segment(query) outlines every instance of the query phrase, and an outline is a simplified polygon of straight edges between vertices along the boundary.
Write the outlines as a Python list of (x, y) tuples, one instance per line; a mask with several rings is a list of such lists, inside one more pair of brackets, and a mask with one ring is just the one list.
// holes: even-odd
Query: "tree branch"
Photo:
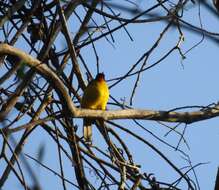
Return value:
[(216, 179), (215, 186), (214, 190), (218, 190), (219, 188), (219, 169), (218, 167)]
[[(63, 103), (67, 106), (68, 110), (70, 111), (73, 116), (76, 114), (76, 109), (63, 83), (55, 73), (45, 64), (36, 59), (24, 52), (18, 49), (7, 44), (0, 44), (0, 55), (7, 55), (16, 56), (20, 58), (23, 62), (31, 67), (32, 67), (48, 81), (55, 89)], [(1, 117), (0, 120), (2, 119)]]
[(97, 118), (102, 118), (106, 120), (125, 119), (132, 119), (153, 120), (158, 121), (173, 122), (177, 122), (189, 124), (195, 122), (212, 118), (219, 116), (219, 105), (217, 104), (216, 106), (203, 109), (197, 111), (187, 112), (164, 111), (148, 110), (133, 109), (117, 110), (110, 111), (92, 110), (84, 109), (78, 110), (76, 118), (84, 118), (88, 117)]
[(72, 117), (79, 118), (84, 118), (88, 117), (95, 118), (101, 118), (105, 120), (126, 119), (135, 119), (150, 120), (170, 122), (177, 122), (189, 124), (195, 122), (212, 118), (219, 116), (219, 104), (217, 104), (213, 107), (206, 107), (204, 110), (203, 108), (197, 111), (186, 112), (166, 111), (146, 110), (134, 109), (130, 109), (107, 111), (96, 110), (80, 109), (76, 108), (63, 83), (55, 73), (45, 64), (34, 58), (22, 51), (7, 44), (0, 44), (0, 55), (9, 55), (16, 56), (23, 60), (27, 64), (31, 67), (34, 67), (38, 73), (42, 75), (54, 88), (58, 94), (60, 98), (70, 113)]

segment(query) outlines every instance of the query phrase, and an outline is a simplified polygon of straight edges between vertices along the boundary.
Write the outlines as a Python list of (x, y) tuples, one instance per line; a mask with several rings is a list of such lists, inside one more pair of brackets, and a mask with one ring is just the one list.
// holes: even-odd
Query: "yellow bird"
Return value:
[[(99, 73), (95, 76), (97, 77), (91, 81), (88, 85), (85, 90), (82, 98), (81, 105), (82, 108), (98, 110), (104, 110), (106, 109), (106, 105), (108, 101), (109, 97), (109, 91), (107, 83), (106, 84), (104, 73)], [(91, 125), (93, 121), (91, 120), (93, 119), (84, 119), (83, 123), (84, 127), (83, 128), (83, 132), (85, 140), (85, 142), (91, 144), (92, 142), (92, 130)]]

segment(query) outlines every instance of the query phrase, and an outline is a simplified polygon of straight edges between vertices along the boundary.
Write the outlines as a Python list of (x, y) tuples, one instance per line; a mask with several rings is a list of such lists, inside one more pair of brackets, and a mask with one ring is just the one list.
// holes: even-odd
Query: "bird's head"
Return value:
[(105, 77), (104, 73), (99, 73), (97, 74), (95, 79), (98, 81), (105, 81)]

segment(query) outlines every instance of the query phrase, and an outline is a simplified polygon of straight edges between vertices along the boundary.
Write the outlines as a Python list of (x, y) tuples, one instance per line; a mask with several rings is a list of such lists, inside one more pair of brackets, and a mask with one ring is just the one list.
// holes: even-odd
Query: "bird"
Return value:
[[(84, 93), (82, 97), (81, 104), (81, 108), (83, 108), (95, 110), (106, 110), (106, 106), (109, 98), (109, 89), (107, 84), (105, 80), (105, 76), (104, 73), (98, 73), (95, 78), (96, 79), (91, 80), (87, 87), (85, 88)], [(83, 135), (86, 143), (88, 144), (92, 144), (92, 128), (91, 126), (93, 122), (93, 120), (88, 118), (84, 118), (83, 121)]]

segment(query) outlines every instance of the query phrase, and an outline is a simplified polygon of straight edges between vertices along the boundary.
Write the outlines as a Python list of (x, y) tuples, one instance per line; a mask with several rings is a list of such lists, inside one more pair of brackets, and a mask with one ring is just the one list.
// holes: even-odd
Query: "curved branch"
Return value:
[(95, 118), (101, 118), (105, 120), (126, 119), (137, 119), (150, 120), (170, 122), (179, 122), (188, 124), (191, 123), (216, 117), (219, 116), (219, 103), (213, 107), (206, 107), (204, 110), (203, 108), (197, 111), (187, 112), (166, 111), (146, 110), (134, 109), (130, 109), (107, 111), (96, 110), (82, 109), (78, 109), (76, 108), (63, 83), (55, 73), (45, 64), (34, 58), (22, 51), (7, 44), (0, 44), (0, 55), (8, 55), (17, 56), (30, 66), (35, 68), (37, 72), (41, 74), (54, 88), (58, 94), (60, 98), (70, 113), (72, 117), (79, 118), (84, 118), (88, 117)]
[(20, 58), (23, 62), (31, 67), (32, 67), (48, 81), (54, 88), (58, 94), (60, 99), (61, 99), (73, 116), (75, 115), (77, 110), (76, 109), (73, 102), (72, 101), (70, 96), (69, 96), (67, 91), (63, 83), (55, 73), (45, 64), (44, 64), (37, 59), (34, 58), (28, 54), (17, 48), (11, 46), (5, 43), (1, 43), (3, 44), (0, 44), (0, 55), (7, 55), (16, 56)]

